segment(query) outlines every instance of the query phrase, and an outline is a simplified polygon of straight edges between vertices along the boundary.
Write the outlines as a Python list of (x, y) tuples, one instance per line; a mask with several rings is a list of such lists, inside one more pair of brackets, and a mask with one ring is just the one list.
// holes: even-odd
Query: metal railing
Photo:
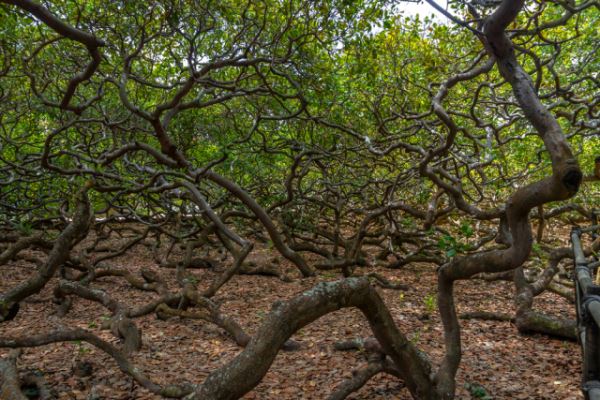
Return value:
[(571, 232), (571, 242), (574, 258), (574, 276), (576, 296), (576, 302), (578, 337), (582, 350), (583, 357), (582, 390), (586, 400), (600, 400), (600, 286), (595, 283), (593, 278), (597, 275), (600, 264), (597, 256), (586, 257), (582, 244), (582, 236), (589, 233), (594, 241), (600, 233), (598, 222), (600, 210), (593, 210), (592, 215), (592, 225), (584, 228), (574, 228)]

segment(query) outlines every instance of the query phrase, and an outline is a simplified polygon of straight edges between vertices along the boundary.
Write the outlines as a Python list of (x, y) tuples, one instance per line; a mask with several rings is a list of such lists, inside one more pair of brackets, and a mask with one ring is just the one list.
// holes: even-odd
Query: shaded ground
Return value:
[[(457, 382), (459, 399), (480, 398), (471, 395), (464, 385), (481, 385), (493, 399), (582, 399), (579, 389), (580, 367), (580, 351), (577, 344), (538, 336), (521, 336), (510, 322), (463, 320), (463, 358)], [(332, 349), (336, 341), (368, 336), (370, 332), (365, 319), (357, 310), (345, 310), (328, 315), (302, 330), (293, 338), (302, 344), (300, 351), (281, 353), (260, 385), (243, 398), (248, 399), (322, 399), (364, 362), (364, 355), (359, 352), (342, 352)], [(137, 365), (153, 379), (161, 383), (200, 382), (210, 371), (227, 362), (241, 350), (217, 328), (202, 321), (172, 319), (164, 321), (148, 316), (136, 320), (143, 333), (144, 347), (134, 358)], [(41, 370), (61, 399), (157, 399), (119, 371), (112, 359), (85, 343), (64, 343), (25, 350), (19, 361), (19, 369), (35, 368)], [(412, 265), (397, 271), (379, 269), (380, 273), (393, 280), (411, 285), (411, 291), (380, 290), (402, 330), (436, 361), (443, 355), (442, 328), (435, 310), (435, 268), (429, 265)], [(317, 281), (338, 279), (339, 275), (325, 272), (320, 277), (285, 283), (276, 278), (255, 276), (237, 276), (222, 288), (215, 300), (223, 304), (222, 311), (236, 318), (250, 334), (254, 332), (276, 299), (286, 299), (314, 285)], [(43, 291), (22, 306), (22, 310), (15, 320), (0, 325), (0, 335), (7, 336), (46, 332), (61, 326), (77, 326), (92, 330), (111, 342), (117, 341), (110, 333), (99, 329), (108, 312), (98, 304), (77, 298), (69, 314), (64, 319), (50, 314), (55, 310), (51, 300), (52, 281)], [(482, 310), (512, 313), (512, 285), (507, 282), (458, 282), (456, 293), (459, 312)], [(379, 375), (349, 399), (410, 399), (409, 393), (395, 377)], [(102, 278), (93, 284), (128, 305), (148, 302), (155, 294), (133, 290), (124, 279)], [(0, 292), (12, 286), (33, 271), (33, 267), (21, 261), (1, 267), (0, 276)], [(545, 294), (536, 299), (535, 307), (556, 315), (574, 317), (573, 306), (555, 295)], [(111, 263), (135, 271), (143, 267), (157, 268), (143, 247)], [(92, 377), (73, 377), (73, 365), (82, 360), (90, 362), (94, 370)], [(176, 283), (168, 277), (174, 270), (160, 270), (174, 290)], [(198, 270), (193, 272), (204, 283), (203, 275), (213, 272)], [(8, 353), (0, 348), (0, 356)]]

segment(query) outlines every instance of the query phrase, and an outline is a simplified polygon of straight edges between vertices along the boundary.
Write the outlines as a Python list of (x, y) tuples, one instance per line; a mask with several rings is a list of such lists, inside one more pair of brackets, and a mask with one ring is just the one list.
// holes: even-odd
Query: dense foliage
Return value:
[[(319, 309), (307, 312), (296, 299), (271, 316), (244, 353), (253, 360), (223, 367), (229, 374), (214, 374), (200, 387), (161, 387), (134, 371), (118, 348), (105, 348), (143, 387), (166, 396), (181, 397), (193, 391), (198, 398), (234, 398), (253, 388), (273, 360), (261, 352), (261, 339), (277, 350), (299, 326), (332, 310), (323, 296), (330, 295), (339, 307), (359, 307), (371, 322), (380, 351), (390, 357), (398, 374), (416, 398), (453, 398), (454, 378), (460, 359), (460, 334), (452, 297), (453, 281), (478, 277), (514, 279), (518, 291), (517, 322), (519, 328), (572, 338), (573, 323), (540, 316), (531, 311), (532, 298), (560, 280), (552, 278), (569, 268), (570, 251), (553, 249), (544, 234), (545, 221), (554, 218), (586, 219), (599, 204), (600, 152), (599, 78), (600, 9), (595, 1), (455, 1), (447, 11), (452, 20), (404, 16), (402, 2), (347, 0), (320, 2), (297, 0), (165, 0), (146, 2), (0, 0), (0, 225), (2, 229), (0, 266), (30, 247), (45, 252), (38, 275), (0, 295), (0, 321), (17, 318), (20, 302), (46, 285), (61, 270), (56, 297), (78, 296), (102, 302), (113, 312), (113, 332), (125, 339), (124, 354), (139, 349), (133, 336), (139, 335), (133, 320), (144, 313), (176, 313), (202, 307), (213, 310), (209, 299), (237, 272), (287, 275), (276, 265), (251, 268), (244, 262), (258, 242), (273, 249), (308, 277), (320, 270), (340, 271), (346, 279), (304, 298)], [(396, 269), (413, 262), (429, 262), (441, 267), (438, 303), (445, 327), (447, 354), (437, 372), (389, 321), (389, 313), (368, 282), (353, 277), (367, 274), (374, 263)], [(144, 277), (163, 300), (143, 310), (126, 310), (91, 290), (94, 279), (113, 268), (106, 263), (137, 245), (147, 245), (163, 268), (175, 267), (181, 291), (168, 293), (157, 278)], [(204, 255), (218, 251), (229, 254), (223, 273), (205, 286), (187, 276), (186, 269), (215, 266)], [(45, 341), (86, 340), (102, 348), (92, 332), (64, 331)], [(124, 231), (132, 233), (131, 240), (113, 249), (110, 243)], [(238, 385), (233, 377), (253, 369), (257, 376)], [(532, 243), (529, 213), (538, 229), (536, 243)], [(266, 327), (282, 329), (280, 336), (265, 333)]]

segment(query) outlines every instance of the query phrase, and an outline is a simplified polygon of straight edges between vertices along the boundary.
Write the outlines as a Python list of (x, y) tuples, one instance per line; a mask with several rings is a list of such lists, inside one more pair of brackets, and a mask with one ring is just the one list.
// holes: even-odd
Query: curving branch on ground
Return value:
[[(483, 292), (487, 281), (501, 279), (515, 284), (515, 315), (470, 312), (461, 317), (514, 319), (517, 330), (571, 338), (572, 324), (533, 308), (534, 298), (550, 291), (568, 298), (569, 252), (560, 241), (565, 225), (587, 223), (598, 204), (599, 159), (597, 1), (456, 1), (444, 13), (455, 25), (403, 17), (402, 5), (382, 0), (363, 2), (266, 1), (222, 2), (100, 2), (93, 7), (74, 0), (47, 2), (0, 0), (1, 21), (0, 55), (0, 268), (9, 278), (0, 282), (0, 320), (7, 329), (0, 347), (23, 348), (75, 340), (86, 341), (114, 359), (122, 372), (152, 393), (168, 398), (237, 399), (258, 385), (280, 350), (298, 350), (300, 343), (290, 339), (301, 328), (338, 309), (358, 308), (369, 322), (373, 337), (338, 346), (363, 350), (367, 362), (333, 390), (330, 399), (343, 399), (381, 372), (399, 380), (415, 399), (450, 399), (456, 397), (463, 340), (456, 307), (458, 280)], [(155, 317), (168, 325), (192, 318), (213, 325), (240, 348), (238, 356), (211, 372), (203, 382), (160, 385), (140, 371), (138, 353), (146, 351), (141, 329)], [(428, 297), (434, 309), (432, 293), (417, 293), (402, 273), (437, 273), (437, 306), (443, 323), (444, 349), (439, 366), (430, 362), (394, 321), (394, 304), (385, 304), (377, 290), (396, 290)], [(109, 311), (105, 326), (123, 343), (113, 346), (94, 332), (66, 326), (45, 334), (9, 338), (15, 326), (31, 315), (30, 302), (59, 303), (51, 322), (68, 321), (67, 312), (89, 300)], [(298, 285), (305, 292), (275, 304), (257, 329), (228, 310), (232, 297), (274, 276), (280, 287)], [(20, 397), (18, 372), (14, 354), (0, 361), (12, 396)]]
[(50, 280), (56, 273), (59, 267), (68, 260), (71, 249), (86, 236), (91, 222), (92, 217), (87, 193), (90, 187), (87, 184), (74, 195), (75, 209), (72, 220), (56, 239), (51, 250), (49, 251), (47, 260), (45, 262), (32, 277), (4, 293), (0, 294), (0, 321), (6, 321), (14, 318), (19, 308), (19, 303), (26, 298), (40, 291)]

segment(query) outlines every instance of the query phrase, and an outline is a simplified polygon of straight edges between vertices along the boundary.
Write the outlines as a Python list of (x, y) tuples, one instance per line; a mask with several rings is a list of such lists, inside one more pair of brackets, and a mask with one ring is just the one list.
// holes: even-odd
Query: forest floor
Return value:
[[(457, 399), (477, 399), (466, 387), (480, 384), (492, 399), (583, 399), (579, 389), (581, 356), (578, 344), (538, 335), (522, 336), (511, 322), (462, 320), (463, 356), (457, 379)], [(332, 348), (335, 342), (371, 336), (367, 321), (357, 309), (346, 309), (328, 315), (299, 331), (293, 338), (301, 344), (300, 350), (280, 353), (261, 383), (243, 399), (324, 399), (356, 369), (365, 364), (365, 355), (357, 351), (342, 352)], [(158, 383), (202, 382), (208, 373), (231, 360), (241, 349), (218, 328), (203, 321), (174, 318), (164, 322), (151, 315), (135, 320), (143, 335), (143, 349), (132, 357), (140, 369)], [(119, 371), (111, 358), (86, 343), (69, 342), (24, 350), (18, 362), (19, 370), (40, 369), (60, 399), (158, 399)], [(376, 269), (392, 281), (410, 285), (411, 289), (406, 291), (379, 289), (401, 330), (435, 362), (439, 361), (443, 353), (442, 325), (435, 309), (436, 271), (434, 265), (414, 264), (398, 270)], [(236, 276), (220, 290), (214, 299), (222, 305), (222, 312), (235, 318), (250, 335), (254, 333), (275, 300), (288, 299), (321, 281), (339, 279), (339, 274), (325, 272), (318, 277), (285, 283), (275, 277), (253, 276)], [(78, 298), (66, 317), (55, 316), (51, 289), (55, 286), (53, 281), (41, 292), (24, 303), (16, 319), (0, 325), (0, 336), (17, 336), (48, 332), (62, 326), (88, 328), (112, 343), (118, 342), (110, 333), (99, 328), (109, 314), (99, 304)], [(468, 281), (457, 283), (456, 293), (459, 312), (482, 311), (513, 313), (513, 286), (507, 282)], [(410, 395), (397, 378), (380, 374), (348, 399), (409, 399)], [(93, 285), (130, 306), (146, 303), (156, 294), (133, 289), (123, 278), (100, 278)], [(143, 268), (152, 268), (167, 278), (174, 270), (159, 270), (146, 249), (141, 247), (126, 256), (111, 260), (111, 264), (136, 272)], [(536, 299), (534, 308), (556, 316), (574, 318), (574, 306), (556, 295), (546, 293)], [(23, 261), (3, 266), (0, 275), (0, 292), (13, 286), (35, 270)], [(73, 368), (80, 361), (88, 361), (94, 370), (89, 377), (73, 376)], [(201, 283), (211, 280), (215, 273), (207, 270), (192, 270)], [(252, 257), (270, 256), (271, 251), (263, 249)], [(177, 286), (174, 279), (166, 278), (169, 287), (175, 292)], [(0, 357), (8, 352), (0, 349)]]

